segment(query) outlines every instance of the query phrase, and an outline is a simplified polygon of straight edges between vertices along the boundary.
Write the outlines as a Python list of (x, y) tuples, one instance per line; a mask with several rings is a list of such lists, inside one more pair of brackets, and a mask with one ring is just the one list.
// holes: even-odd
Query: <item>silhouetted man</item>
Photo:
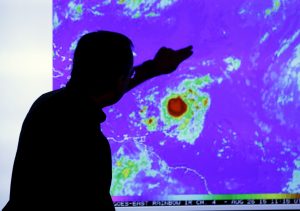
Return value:
[(115, 210), (109, 193), (112, 175), (111, 153), (109, 143), (100, 130), (100, 125), (106, 118), (101, 108), (114, 104), (122, 97), (125, 92), (131, 89), (149, 78), (174, 71), (178, 65), (192, 54), (192, 46), (176, 51), (166, 48), (161, 48), (153, 60), (148, 61), (137, 67), (133, 68), (132, 42), (125, 35), (106, 31), (99, 31), (84, 35), (80, 40), (75, 51), (71, 78), (66, 87), (41, 95), (32, 106), (23, 123), (13, 169), (11, 185), (10, 199), (4, 210), (22, 210), (26, 211), (37, 210), (98, 210)]

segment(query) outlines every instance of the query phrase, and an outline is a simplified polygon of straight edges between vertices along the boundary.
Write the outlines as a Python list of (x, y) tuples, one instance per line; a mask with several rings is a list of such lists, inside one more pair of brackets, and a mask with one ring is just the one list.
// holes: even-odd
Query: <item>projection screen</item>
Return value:
[(84, 34), (98, 30), (108, 30), (122, 33), (131, 38), (134, 44), (135, 65), (152, 58), (160, 47), (164, 46), (177, 49), (190, 45), (194, 46), (194, 55), (182, 64), (175, 73), (151, 79), (125, 95), (119, 103), (106, 109), (107, 118), (100, 128), (110, 141), (113, 157), (113, 177), (111, 193), (117, 207), (138, 206), (191, 206), (231, 204), (236, 205), (299, 203), (300, 141), (300, 25), (299, 17), (300, 5), (299, 1), (258, 1), (196, 0), (79, 0), (63, 1), (53, 0), (53, 89), (63, 88), (70, 77), (72, 66), (72, 56), (78, 40)]

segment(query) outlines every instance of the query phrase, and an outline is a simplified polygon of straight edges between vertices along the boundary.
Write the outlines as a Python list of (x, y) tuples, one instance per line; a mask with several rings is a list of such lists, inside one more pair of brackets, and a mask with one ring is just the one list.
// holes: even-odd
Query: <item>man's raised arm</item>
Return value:
[(176, 70), (176, 69), (179, 65), (181, 63), (188, 58), (193, 54), (192, 47), (193, 46), (189, 46), (178, 50), (174, 50), (169, 48), (164, 47), (160, 48), (158, 52), (156, 54), (153, 60), (149, 60), (138, 66), (134, 67), (134, 76), (130, 81), (127, 90), (128, 91), (147, 80), (160, 75), (171, 73)]

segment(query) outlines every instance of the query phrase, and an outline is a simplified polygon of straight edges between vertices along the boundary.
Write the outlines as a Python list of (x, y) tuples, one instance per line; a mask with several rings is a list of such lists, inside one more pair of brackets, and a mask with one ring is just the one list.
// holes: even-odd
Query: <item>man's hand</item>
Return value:
[(174, 50), (169, 48), (163, 47), (159, 49), (153, 60), (155, 64), (155, 71), (157, 71), (157, 75), (170, 73), (176, 70), (176, 69), (179, 65), (181, 63), (188, 58), (193, 54), (192, 47), (193, 46), (189, 46), (178, 50)]

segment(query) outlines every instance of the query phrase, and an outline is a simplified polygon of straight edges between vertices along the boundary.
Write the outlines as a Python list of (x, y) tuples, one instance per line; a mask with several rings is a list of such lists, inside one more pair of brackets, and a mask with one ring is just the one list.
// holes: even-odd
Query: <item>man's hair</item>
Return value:
[(129, 38), (119, 33), (106, 31), (95, 31), (97, 32), (88, 33), (81, 37), (77, 45), (74, 55), (70, 83), (82, 86), (91, 86), (92, 89), (95, 83), (103, 85), (103, 91), (110, 88), (116, 78), (121, 77), (127, 77), (131, 70), (133, 63), (132, 48), (133, 44)]

